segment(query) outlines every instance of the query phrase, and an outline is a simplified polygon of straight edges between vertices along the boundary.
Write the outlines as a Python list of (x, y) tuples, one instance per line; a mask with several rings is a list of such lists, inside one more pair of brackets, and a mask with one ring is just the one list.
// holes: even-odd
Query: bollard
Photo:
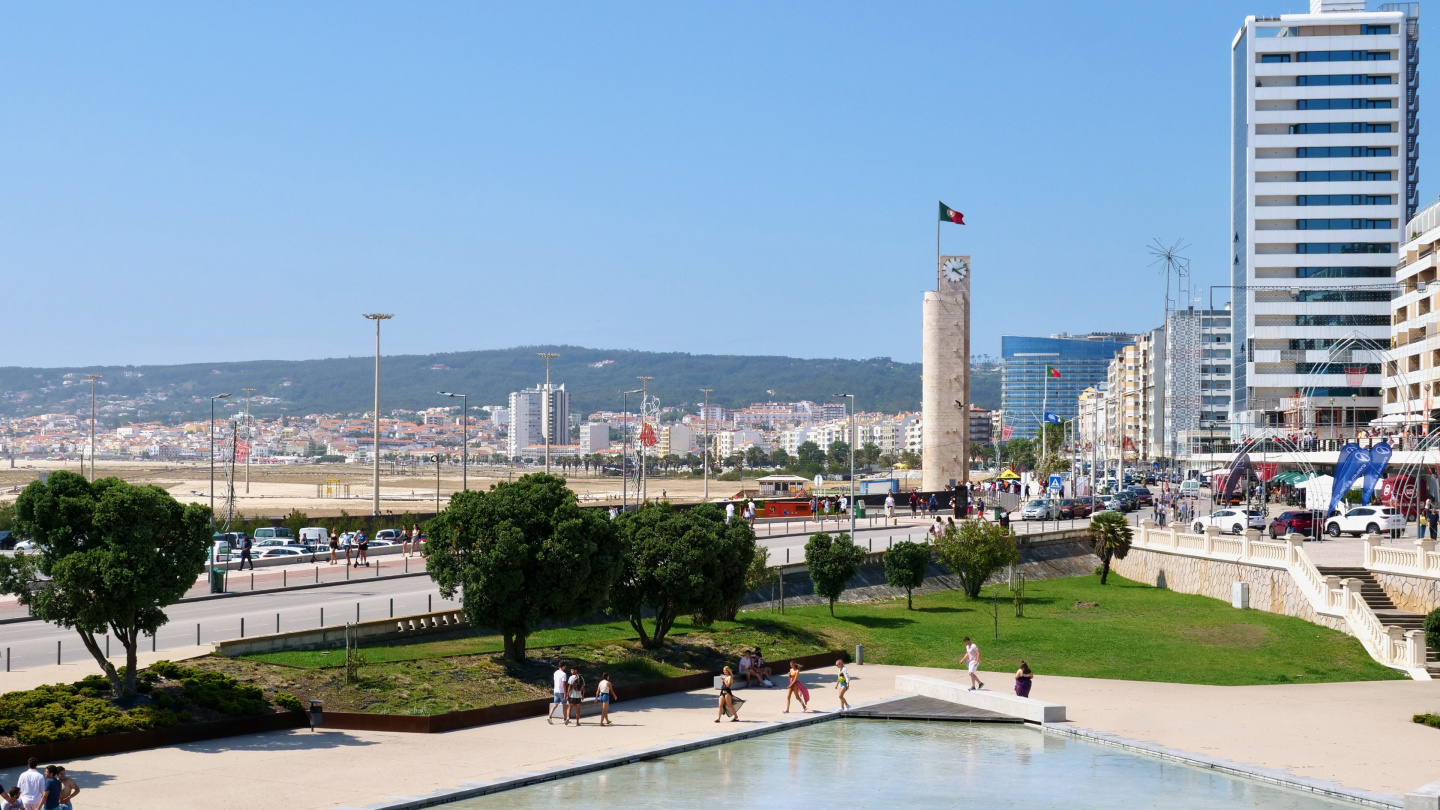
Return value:
[(317, 565), (315, 568), (315, 583), (318, 584), (319, 580), (318, 572), (319, 570)]
[(245, 636), (245, 620), (243, 616), (240, 619), (240, 637), (243, 639)]
[(57, 665), (61, 664), (61, 640), (57, 640)]
[(357, 600), (356, 609), (356, 623), (358, 624), (360, 621), (360, 604)]
[(864, 665), (864, 648), (863, 644), (857, 644), (855, 654), (855, 663), (858, 665)]
[(110, 637), (108, 632), (105, 637), (105, 656), (107, 659), (111, 656), (110, 649)]
[(383, 564), (383, 560), (377, 560), (375, 568), (376, 576), (377, 578), (380, 577), (380, 571)]
[(280, 627), (281, 627), (280, 620), (280, 615), (277, 611), (276, 618), (276, 634), (279, 634), (281, 632)]
[(409, 558), (407, 554), (404, 560), (404, 572), (408, 574), (408, 560)]
[(201, 643), (201, 627), (200, 623), (197, 623), (196, 628), (196, 644), (198, 647)]
[(11, 664), (11, 652), (9, 646), (6, 649), (6, 673), (10, 672)]
[(288, 571), (282, 568), (282, 588), (288, 587)]
[(427, 613), (433, 612), (433, 594), (427, 594)]
[(351, 566), (347, 561), (346, 568), (346, 580), (348, 581), (350, 578), (350, 570)]
[(390, 618), (394, 618), (394, 600), (392, 596), (389, 601), (389, 614)]
[(873, 554), (873, 538), (867, 538), (868, 550)]
[(156, 651), (157, 647), (156, 634), (152, 632), (152, 653)]
[(254, 589), (254, 572), (252, 567), (250, 578), (250, 590), (253, 591)]
[(320, 608), (320, 626), (323, 627), (324, 625), (324, 609), (322, 605)]

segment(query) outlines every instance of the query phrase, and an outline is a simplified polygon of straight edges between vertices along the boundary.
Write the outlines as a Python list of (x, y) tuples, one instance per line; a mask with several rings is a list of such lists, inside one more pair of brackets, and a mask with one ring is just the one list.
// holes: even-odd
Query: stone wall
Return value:
[(1371, 569), (1371, 573), (1399, 610), (1425, 614), (1440, 607), (1440, 580), (1382, 572)]
[(1249, 583), (1251, 608), (1292, 616), (1348, 634), (1345, 620), (1316, 613), (1300, 586), (1286, 570), (1169, 554), (1133, 547), (1126, 558), (1112, 562), (1112, 570), (1126, 578), (1183, 593), (1202, 595), (1231, 602), (1233, 582)]

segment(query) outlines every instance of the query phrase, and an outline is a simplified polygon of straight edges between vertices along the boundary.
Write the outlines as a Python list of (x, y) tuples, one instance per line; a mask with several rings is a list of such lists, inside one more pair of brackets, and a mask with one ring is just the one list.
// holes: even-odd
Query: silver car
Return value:
[(1058, 500), (1035, 499), (1028, 502), (1022, 507), (1020, 515), (1022, 520), (1052, 520), (1059, 519), (1060, 513), (1060, 505)]

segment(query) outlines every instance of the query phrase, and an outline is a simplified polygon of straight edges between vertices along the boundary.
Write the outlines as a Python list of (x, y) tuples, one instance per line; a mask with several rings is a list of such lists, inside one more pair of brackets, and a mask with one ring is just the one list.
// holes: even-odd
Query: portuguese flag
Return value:
[(1061, 372), (1057, 369), (1048, 365), (1046, 367), (1046, 375), (1051, 378), (1061, 379), (1062, 375)]
[(943, 222), (949, 222), (961, 225), (965, 224), (962, 213), (948, 207), (943, 202), (939, 202), (939, 220)]

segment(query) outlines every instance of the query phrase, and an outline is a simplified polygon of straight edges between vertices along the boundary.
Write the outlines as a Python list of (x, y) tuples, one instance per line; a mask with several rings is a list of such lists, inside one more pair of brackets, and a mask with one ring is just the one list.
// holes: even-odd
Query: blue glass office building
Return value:
[(1078, 395), (1087, 387), (1099, 385), (1106, 381), (1109, 362), (1122, 347), (1134, 343), (1135, 336), (1122, 333), (1094, 333), (1081, 336), (1060, 335), (1048, 337), (1002, 336), (1002, 404), (1005, 425), (1015, 428), (1011, 438), (1033, 438), (1037, 435), (1042, 403), (1042, 395), (1046, 394), (1045, 368), (1049, 366), (1059, 370), (1062, 377), (1048, 380), (1047, 410), (1066, 420), (1076, 418)]

